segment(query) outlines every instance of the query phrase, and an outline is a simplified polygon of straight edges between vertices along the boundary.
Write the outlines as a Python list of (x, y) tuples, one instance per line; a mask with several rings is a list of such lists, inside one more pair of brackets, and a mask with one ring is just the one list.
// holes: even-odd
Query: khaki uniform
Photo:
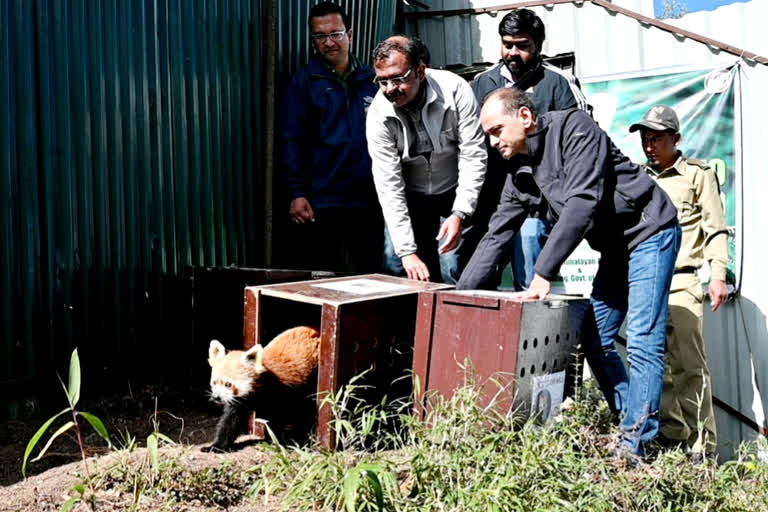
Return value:
[(705, 259), (710, 263), (711, 279), (725, 281), (728, 256), (726, 227), (716, 177), (704, 162), (679, 156), (673, 166), (658, 173), (647, 167), (648, 173), (668, 194), (677, 208), (683, 235), (670, 292), (670, 315), (667, 331), (667, 347), (666, 368), (661, 406), (661, 433), (669, 439), (686, 440), (691, 448), (701, 451), (714, 452), (717, 443), (715, 419), (712, 403), (711, 381), (702, 334), (703, 301), (704, 295), (701, 283), (696, 272), (703, 264)]

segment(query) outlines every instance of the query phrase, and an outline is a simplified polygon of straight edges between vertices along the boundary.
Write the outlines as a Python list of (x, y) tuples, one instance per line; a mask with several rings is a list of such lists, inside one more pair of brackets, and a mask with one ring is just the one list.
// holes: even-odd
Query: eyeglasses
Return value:
[(407, 81), (409, 76), (413, 70), (411, 67), (404, 75), (398, 77), (388, 78), (381, 78), (377, 77), (373, 79), (374, 84), (381, 88), (387, 87), (390, 84), (397, 86), (403, 85)]
[(327, 34), (323, 33), (312, 34), (311, 36), (316, 42), (321, 44), (326, 42), (329, 37), (333, 41), (337, 42), (342, 40), (347, 33), (346, 31), (338, 31), (332, 32)]

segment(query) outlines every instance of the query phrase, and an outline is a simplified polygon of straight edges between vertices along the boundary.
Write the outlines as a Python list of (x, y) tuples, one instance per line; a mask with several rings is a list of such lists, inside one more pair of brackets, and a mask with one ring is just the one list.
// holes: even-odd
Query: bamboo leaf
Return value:
[(159, 464), (158, 443), (158, 440), (155, 434), (150, 434), (147, 439), (147, 447), (150, 457), (153, 469), (156, 470)]
[(69, 409), (65, 409), (60, 412), (45, 422), (38, 430), (29, 441), (25, 450), (22, 467), (22, 473), (25, 479), (26, 477), (26, 467), (29, 456), (40, 439), (55, 420), (63, 414), (69, 411)]
[(344, 504), (347, 512), (356, 512), (355, 504), (360, 483), (361, 471), (357, 468), (353, 468), (347, 472), (344, 478), (343, 485)]
[(34, 462), (40, 460), (45, 454), (50, 447), (53, 441), (62, 434), (74, 426), (74, 421), (69, 421), (63, 425), (53, 434), (39, 454), (30, 462)]
[(365, 475), (367, 478), (373, 490), (376, 500), (377, 506), (380, 512), (384, 510), (383, 490), (382, 486), (377, 474), (373, 472), (369, 471), (365, 471)]
[(73, 408), (79, 400), (80, 396), (80, 388), (81, 380), (79, 356), (78, 355), (77, 348), (75, 348), (72, 353), (70, 361), (69, 374), (69, 383), (67, 389), (67, 393), (70, 403)]
[(104, 424), (99, 418), (94, 415), (90, 413), (78, 411), (77, 414), (87, 420), (100, 436), (107, 442), (110, 447), (112, 446), (110, 440), (109, 435)]
[(359, 466), (373, 490), (376, 499), (378, 510), (383, 510), (384, 505), (382, 484), (377, 474), (385, 469), (380, 465), (376, 464), (364, 463)]
[(80, 496), (74, 496), (70, 498), (61, 506), (60, 512), (68, 512), (73, 508), (75, 504), (82, 500)]

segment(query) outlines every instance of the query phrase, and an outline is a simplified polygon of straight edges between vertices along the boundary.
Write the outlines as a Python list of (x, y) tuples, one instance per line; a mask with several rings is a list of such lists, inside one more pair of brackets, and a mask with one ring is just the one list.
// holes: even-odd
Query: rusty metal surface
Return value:
[(433, 391), (449, 398), (456, 389), (472, 379), (483, 388), (483, 407), (493, 399), (496, 406), (505, 410), (512, 408), (522, 415), (528, 415), (531, 407), (534, 379), (565, 371), (565, 395), (571, 390), (578, 371), (575, 364), (580, 360), (576, 354), (583, 318), (589, 303), (586, 299), (555, 297), (546, 302), (519, 302), (511, 299), (509, 294), (500, 292), (427, 291), (420, 294), (413, 369), (423, 389), (419, 401)]

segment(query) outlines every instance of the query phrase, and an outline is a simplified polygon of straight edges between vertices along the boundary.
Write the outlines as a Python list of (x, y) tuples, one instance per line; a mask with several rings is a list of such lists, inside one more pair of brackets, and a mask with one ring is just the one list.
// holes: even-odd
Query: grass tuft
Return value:
[[(250, 496), (260, 495), (267, 486), (272, 494), (283, 494), (284, 510), (411, 511), (639, 511), (768, 511), (768, 467), (757, 458), (755, 445), (744, 444), (737, 458), (719, 467), (712, 463), (694, 464), (681, 451), (657, 452), (652, 460), (634, 469), (612, 455), (620, 436), (612, 422), (611, 414), (595, 385), (588, 381), (575, 400), (567, 400), (561, 413), (545, 426), (533, 420), (522, 422), (514, 415), (479, 406), (481, 390), (473, 383), (461, 389), (449, 400), (432, 397), (426, 422), (415, 421), (408, 404), (357, 404), (349, 409), (338, 405), (356, 403), (347, 388), (334, 397), (339, 424), (344, 427), (343, 446), (347, 450), (334, 453), (299, 448), (277, 451), (269, 463), (260, 467), (261, 479), (250, 491)], [(386, 442), (370, 443), (372, 417), (382, 428), (372, 430)], [(386, 426), (397, 425), (396, 432), (385, 435)]]
[(566, 400), (560, 413), (543, 426), (536, 419), (524, 421), (498, 404), (481, 406), (482, 389), (468, 378), (468, 385), (458, 390), (451, 399), (430, 396), (425, 421), (415, 418), (413, 401), (392, 399), (369, 404), (362, 380), (356, 380), (326, 399), (334, 411), (339, 450), (330, 453), (315, 446), (282, 446), (275, 442), (259, 445), (266, 461), (248, 469), (228, 463), (196, 470), (189, 468), (190, 454), (145, 456), (139, 464), (130, 463), (136, 440), (126, 434), (118, 462), (91, 481), (101, 494), (118, 494), (123, 501), (131, 501), (131, 510), (149, 510), (148, 503), (163, 503), (169, 511), (194, 505), (220, 511), (242, 504), (292, 511), (389, 512), (636, 511), (731, 511), (768, 512), (768, 465), (756, 455), (767, 451), (766, 441), (742, 445), (735, 459), (719, 466), (711, 462), (693, 464), (684, 452), (655, 450), (650, 461), (634, 468), (612, 455), (621, 437), (596, 385), (588, 381), (573, 400)]

